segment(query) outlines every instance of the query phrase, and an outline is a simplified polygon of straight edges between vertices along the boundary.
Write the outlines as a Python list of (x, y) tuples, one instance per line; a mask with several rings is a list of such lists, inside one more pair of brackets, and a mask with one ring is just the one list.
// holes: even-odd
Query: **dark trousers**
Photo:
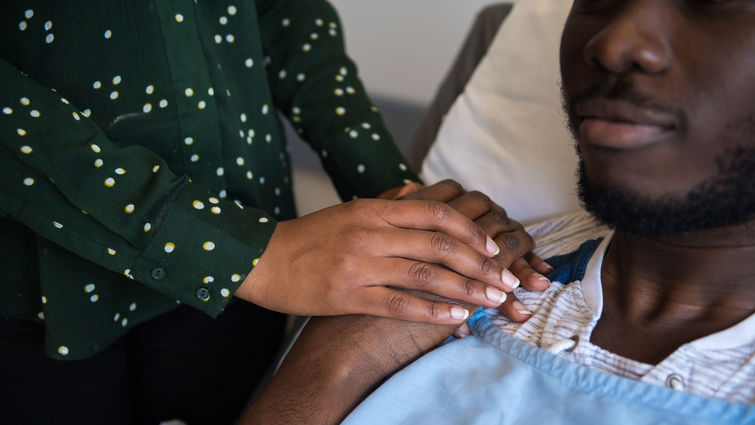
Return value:
[(64, 361), (50, 359), (42, 353), (44, 327), (30, 322), (0, 318), (0, 424), (9, 425), (93, 424), (104, 425), (131, 424), (154, 424), (171, 419), (179, 419), (191, 425), (231, 424), (237, 419), (257, 385), (267, 372), (276, 356), (283, 337), (285, 317), (236, 299), (216, 320), (185, 305), (136, 327), (126, 336), (100, 354), (84, 360)]

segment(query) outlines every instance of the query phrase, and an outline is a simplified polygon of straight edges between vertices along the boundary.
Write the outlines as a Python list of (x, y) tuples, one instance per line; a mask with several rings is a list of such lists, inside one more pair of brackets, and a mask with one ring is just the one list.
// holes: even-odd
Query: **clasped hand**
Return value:
[[(236, 292), (237, 296), (269, 309), (299, 315), (324, 315), (365, 314), (438, 324), (459, 324), (469, 316), (469, 306), (499, 307), (520, 281), (529, 289), (541, 290), (548, 285), (540, 273), (549, 273), (549, 266), (531, 253), (533, 241), (520, 224), (508, 218), (504, 210), (478, 192), (466, 192), (454, 181), (445, 181), (427, 188), (412, 184), (387, 193), (383, 197), (397, 197), (409, 192), (399, 200), (379, 199), (360, 199), (330, 207), (294, 220), (279, 222), (259, 263)], [(515, 321), (527, 319), (512, 303), (512, 296), (501, 310)], [(439, 297), (421, 297), (421, 292)], [(442, 298), (459, 301), (452, 304)]]

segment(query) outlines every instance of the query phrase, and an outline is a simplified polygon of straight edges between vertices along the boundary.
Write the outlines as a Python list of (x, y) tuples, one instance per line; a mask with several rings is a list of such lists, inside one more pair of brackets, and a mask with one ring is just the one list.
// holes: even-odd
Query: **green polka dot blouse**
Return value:
[(7, 0), (0, 18), (0, 141), (0, 267), (0, 316), (34, 320), (46, 326), (46, 352), (54, 358), (83, 359), (108, 346), (132, 327), (185, 303), (214, 316), (220, 314), (266, 247), (277, 220), (295, 218), (289, 159), (278, 113), (286, 117), (318, 154), (343, 199), (372, 196), (417, 177), (408, 170), (385, 128), (377, 109), (369, 103), (352, 62), (345, 56), (339, 21), (332, 7), (323, 0), (231, 0), (227, 2), (202, 0), (96, 1)]

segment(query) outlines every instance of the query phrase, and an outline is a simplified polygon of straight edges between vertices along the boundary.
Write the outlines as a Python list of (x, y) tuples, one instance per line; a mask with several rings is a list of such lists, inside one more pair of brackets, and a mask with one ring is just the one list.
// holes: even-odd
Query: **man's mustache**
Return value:
[(586, 99), (595, 98), (600, 98), (627, 102), (638, 108), (647, 109), (672, 114), (678, 118), (682, 122), (684, 114), (681, 110), (646, 94), (639, 90), (631, 79), (623, 78), (619, 79), (610, 77), (600, 79), (594, 83), (586, 90), (576, 96), (571, 103), (573, 107)]

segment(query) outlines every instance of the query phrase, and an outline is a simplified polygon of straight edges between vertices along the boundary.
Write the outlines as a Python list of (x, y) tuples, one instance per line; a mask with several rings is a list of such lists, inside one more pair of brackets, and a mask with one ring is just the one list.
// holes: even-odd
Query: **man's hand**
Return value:
[[(474, 221), (503, 249), (495, 258), (502, 268), (507, 268), (520, 280), (523, 287), (529, 290), (541, 291), (547, 288), (551, 282), (543, 276), (554, 269), (540, 258), (531, 252), (534, 247), (533, 240), (520, 223), (509, 218), (504, 210), (485, 195), (476, 191), (468, 192), (459, 184), (452, 180), (446, 180), (424, 188), (414, 182), (386, 193), (381, 196), (394, 196), (407, 200), (432, 200), (446, 203)], [(513, 321), (526, 321), (531, 315), (530, 311), (510, 293), (499, 309), (504, 315)]]
[[(361, 313), (438, 324), (461, 324), (470, 313), (463, 307), (440, 300), (425, 300), (406, 291), (415, 290), (471, 304), (496, 307), (518, 283), (518, 279), (493, 258), (501, 251), (484, 229), (446, 203), (427, 200), (401, 200), (361, 199), (325, 209), (297, 219), (279, 223), (260, 261), (236, 292), (237, 296), (268, 309), (302, 315), (331, 315)], [(516, 257), (523, 255), (526, 250), (517, 253)]]
[(445, 340), (457, 326), (415, 323), (393, 319), (359, 315), (349, 315), (334, 317), (313, 317), (303, 331), (276, 374), (265, 390), (244, 415), (238, 424), (331, 424), (340, 422), (355, 406), (388, 377), (405, 365), (410, 363)]

